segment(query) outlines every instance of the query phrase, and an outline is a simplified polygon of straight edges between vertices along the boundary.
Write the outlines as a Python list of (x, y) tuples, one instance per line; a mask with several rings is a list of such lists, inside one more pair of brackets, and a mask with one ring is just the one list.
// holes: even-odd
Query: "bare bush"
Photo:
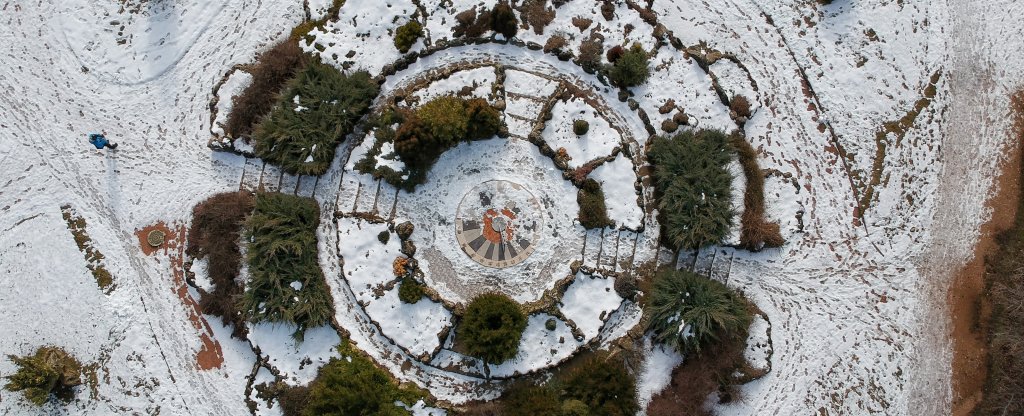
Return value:
[(306, 56), (296, 42), (289, 40), (278, 44), (263, 53), (257, 58), (256, 62), (245, 69), (252, 77), (250, 85), (240, 94), (233, 99), (232, 109), (225, 123), (225, 130), (231, 137), (246, 137), (251, 134), (256, 123), (265, 115), (269, 113), (275, 101), (276, 96), (283, 88), (285, 84), (304, 64), (306, 60)]

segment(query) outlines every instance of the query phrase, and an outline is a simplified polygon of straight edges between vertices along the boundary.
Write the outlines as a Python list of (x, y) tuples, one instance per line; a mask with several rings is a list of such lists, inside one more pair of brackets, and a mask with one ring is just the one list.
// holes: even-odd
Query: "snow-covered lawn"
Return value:
[[(558, 100), (552, 110), (552, 119), (547, 122), (543, 135), (545, 142), (554, 149), (564, 148), (570, 157), (569, 165), (574, 168), (581, 166), (595, 159), (602, 158), (610, 155), (615, 147), (621, 147), (622, 137), (600, 114), (597, 109), (590, 106), (582, 99), (574, 97), (567, 101)], [(573, 125), (576, 120), (586, 121), (589, 125), (588, 131), (582, 135), (577, 135), (573, 129)]]

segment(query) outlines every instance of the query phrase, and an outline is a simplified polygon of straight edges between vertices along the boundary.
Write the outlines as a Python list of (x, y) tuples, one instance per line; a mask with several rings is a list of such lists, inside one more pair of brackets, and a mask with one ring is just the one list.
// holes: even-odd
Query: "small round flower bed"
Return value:
[(506, 296), (494, 293), (479, 295), (468, 305), (462, 322), (457, 332), (464, 344), (468, 353), (473, 356), (479, 357), (490, 363), (497, 364), (517, 356), (519, 343), (527, 323), (526, 316), (521, 310), (518, 304)]

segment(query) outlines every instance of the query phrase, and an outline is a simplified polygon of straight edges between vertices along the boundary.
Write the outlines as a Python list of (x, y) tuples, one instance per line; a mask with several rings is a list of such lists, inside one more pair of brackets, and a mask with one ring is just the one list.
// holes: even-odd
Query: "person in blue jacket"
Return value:
[(107, 147), (113, 150), (117, 148), (117, 143), (111, 143), (105, 136), (105, 132), (101, 133), (92, 133), (88, 134), (89, 143), (95, 146), (97, 150), (101, 150), (106, 147)]

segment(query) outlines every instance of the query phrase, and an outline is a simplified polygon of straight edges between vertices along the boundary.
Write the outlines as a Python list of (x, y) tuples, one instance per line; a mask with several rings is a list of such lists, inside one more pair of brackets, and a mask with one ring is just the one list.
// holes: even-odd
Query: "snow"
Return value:
[(332, 358), (339, 357), (337, 346), (342, 342), (337, 333), (329, 326), (310, 328), (305, 331), (302, 342), (295, 341), (293, 334), (297, 328), (294, 324), (261, 323), (257, 324), (249, 324), (249, 339), (256, 348), (265, 356), (269, 358), (268, 365), (273, 366), (290, 385), (303, 385), (308, 383), (316, 377), (318, 370)]
[(748, 331), (749, 333), (746, 343), (747, 347), (744, 352), (744, 356), (747, 362), (754, 368), (760, 370), (766, 370), (770, 369), (770, 360), (772, 353), (770, 334), (771, 326), (760, 314), (754, 316), (753, 320)]
[(618, 225), (631, 229), (637, 229), (641, 226), (643, 219), (643, 213), (637, 202), (638, 195), (635, 186), (637, 179), (633, 169), (633, 163), (623, 155), (619, 155), (613, 161), (604, 163), (591, 173), (590, 177), (599, 182), (605, 195), (606, 205), (609, 218)]
[(606, 278), (587, 275), (581, 272), (577, 274), (575, 280), (566, 290), (560, 302), (559, 309), (566, 318), (573, 322), (576, 327), (582, 332), (585, 339), (590, 339), (596, 337), (612, 311), (618, 309), (623, 300), (614, 289), (614, 278)]
[[(579, 167), (593, 160), (609, 156), (615, 147), (621, 147), (622, 137), (599, 113), (596, 109), (587, 104), (584, 100), (575, 97), (567, 101), (557, 101), (552, 111), (552, 119), (546, 124), (543, 136), (546, 143), (554, 149), (565, 148), (570, 158), (569, 165), (574, 168)], [(576, 134), (573, 129), (574, 120), (583, 120), (589, 122), (589, 129), (587, 133), (581, 136)]]
[(558, 83), (540, 77), (533, 74), (517, 70), (505, 70), (505, 77), (504, 86), (507, 93), (509, 92), (541, 99), (545, 99), (554, 93)]
[(482, 98), (487, 99), (491, 94), (491, 89), (496, 79), (494, 68), (489, 65), (477, 68), (455, 72), (446, 78), (433, 82), (425, 88), (415, 91), (411, 96), (413, 100), (421, 104), (425, 103), (435, 98), (447, 95), (461, 95), (462, 90), (466, 87), (470, 87), (469, 94), (464, 98)]
[(380, 232), (389, 232), (387, 223), (376, 224), (356, 218), (344, 217), (338, 219), (338, 234), (342, 239), (342, 250), (339, 254), (344, 261), (345, 280), (350, 288), (354, 291), (361, 302), (368, 302), (376, 297), (373, 291), (396, 279), (392, 265), (394, 260), (398, 257), (405, 257), (400, 252), (400, 239), (393, 235), (389, 239), (387, 244), (381, 244), (377, 237)]
[(432, 301), (425, 297), (414, 304), (408, 304), (401, 301), (398, 295), (398, 284), (393, 289), (388, 291), (381, 297), (372, 301), (367, 305), (366, 310), (371, 319), (378, 323), (383, 333), (412, 354), (416, 356), (433, 353), (435, 349), (440, 347), (439, 333), (452, 325), (452, 314), (440, 304)]
[[(553, 316), (541, 313), (530, 316), (519, 344), (519, 351), (516, 357), (497, 365), (489, 365), (491, 377), (508, 377), (555, 365), (569, 358), (583, 343), (575, 339), (569, 326), (563, 321)], [(546, 329), (546, 322), (550, 319), (555, 320), (555, 330)]]
[[(338, 19), (327, 23), (323, 29), (315, 28), (308, 34), (316, 39), (313, 43), (300, 42), (303, 49), (310, 53), (317, 53), (322, 57), (352, 64), (352, 70), (365, 70), (374, 75), (378, 74), (384, 66), (398, 59), (402, 55), (393, 44), (393, 33), (398, 27), (407, 22), (409, 17), (418, 10), (411, 0), (349, 0), (341, 10)], [(410, 50), (415, 51), (422, 48), (422, 42), (417, 42)], [(352, 56), (348, 56), (350, 52), (355, 52)]]

